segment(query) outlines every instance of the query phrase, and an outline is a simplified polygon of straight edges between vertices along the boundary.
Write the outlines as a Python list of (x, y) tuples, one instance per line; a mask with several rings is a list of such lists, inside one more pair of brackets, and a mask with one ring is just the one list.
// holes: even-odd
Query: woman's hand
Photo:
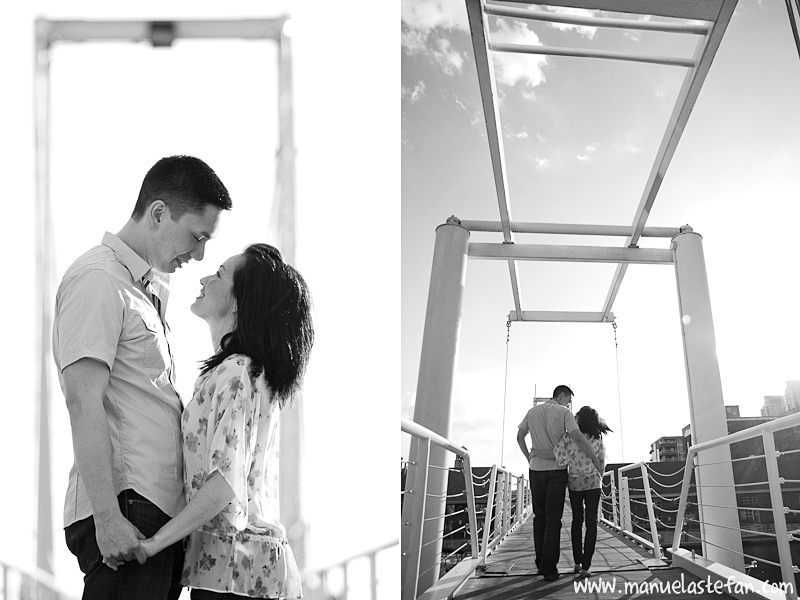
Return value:
[[(139, 543), (144, 552), (147, 558), (149, 558), (159, 553), (163, 548), (155, 539), (155, 536)], [(140, 561), (141, 565), (145, 561)]]

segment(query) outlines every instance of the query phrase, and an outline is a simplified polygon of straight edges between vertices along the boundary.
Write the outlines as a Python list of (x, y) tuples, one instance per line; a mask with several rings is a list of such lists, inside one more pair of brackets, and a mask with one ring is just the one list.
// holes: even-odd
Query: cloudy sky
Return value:
[[(34, 563), (35, 515), (34, 456), (35, 390), (34, 281), (33, 25), (35, 17), (85, 19), (220, 18), (292, 16), (298, 222), (296, 265), (309, 284), (314, 299), (316, 338), (303, 397), (305, 425), (304, 514), (310, 528), (309, 567), (319, 568), (398, 539), (397, 521), (388, 517), (382, 500), (397, 502), (396, 477), (396, 446), (385, 441), (398, 434), (397, 410), (399, 319), (382, 320), (378, 336), (370, 324), (379, 314), (399, 314), (399, 66), (397, 45), (387, 43), (400, 11), (357, 2), (346, 13), (332, 3), (235, 0), (219, 4), (175, 0), (109, 4), (93, 0), (39, 1), (13, 5), (6, 13), (7, 31), (0, 42), (4, 103), (0, 116), (0, 156), (5, 167), (6, 231), (0, 244), (12, 275), (2, 300), (7, 330), (3, 364), (16, 392), (7, 394), (0, 452), (11, 459), (5, 477), (14, 483), (14, 494), (2, 494), (0, 510), (10, 517), (0, 538), (0, 559), (28, 568)], [(52, 192), (57, 279), (77, 256), (100, 241), (104, 231), (118, 232), (127, 219), (146, 171), (160, 157), (180, 153), (197, 155), (213, 167), (231, 192), (235, 209), (222, 217), (217, 239), (209, 243), (202, 263), (190, 263), (173, 277), (168, 316), (172, 330), (180, 394), (189, 399), (199, 360), (211, 354), (208, 327), (188, 311), (199, 290), (199, 280), (250, 242), (275, 239), (272, 205), (277, 144), (277, 79), (275, 46), (270, 42), (177, 42), (170, 50), (129, 43), (60, 44), (52, 53)], [(82, 577), (63, 540), (61, 515), (72, 453), (68, 416), (56, 382), (51, 402), (53, 521), (56, 576), (63, 587), (79, 595)], [(384, 589), (395, 589), (398, 558), (392, 549), (378, 558)], [(364, 252), (364, 243), (377, 228), (385, 245), (381, 254)], [(350, 581), (365, 598), (369, 590), (362, 563)], [(357, 28), (351, 14), (370, 15), (370, 28)], [(368, 426), (355, 430), (364, 414), (372, 415)], [(368, 287), (361, 279), (370, 272)]]
[[(740, 0), (669, 168), (647, 224), (674, 227), (689, 224), (703, 236), (725, 404), (740, 406), (742, 415), (758, 415), (765, 395), (783, 394), (787, 380), (800, 379), (800, 318), (796, 307), (798, 250), (795, 235), (800, 187), (800, 65), (784, 3), (778, 0)], [(574, 407), (594, 406), (615, 431), (607, 440), (611, 461), (647, 460), (651, 443), (662, 436), (678, 435), (690, 418), (673, 266), (631, 265), (613, 307), (618, 326), (618, 349), (611, 324), (514, 324), (506, 346), (506, 318), (513, 305), (508, 270), (503, 261), (468, 262), (450, 438), (471, 449), (474, 464), (504, 464), (518, 474), (527, 468), (515, 440), (517, 426), (536, 395), (549, 396), (556, 384), (567, 383), (576, 391)], [(684, 68), (605, 60), (494, 54), (512, 219), (517, 221), (631, 225), (684, 75)], [(449, 218), (500, 220), (464, 1), (409, 0), (402, 3), (401, 64), (402, 224), (402, 414), (413, 417), (419, 357), (436, 226)], [(692, 57), (696, 37), (569, 26), (490, 17), (491, 40), (496, 41)], [(601, 311), (615, 265), (519, 262), (524, 310)], [(517, 235), (519, 243), (622, 244), (620, 239)], [(669, 240), (641, 240), (641, 247), (669, 248)], [(470, 241), (502, 241), (500, 234), (473, 234)], [(508, 379), (504, 403), (505, 361), (508, 348)]]

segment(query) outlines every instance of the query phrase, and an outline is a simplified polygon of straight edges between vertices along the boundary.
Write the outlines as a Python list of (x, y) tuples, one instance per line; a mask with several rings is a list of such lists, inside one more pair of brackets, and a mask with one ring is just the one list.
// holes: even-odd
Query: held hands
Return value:
[(152, 557), (163, 549), (153, 538), (146, 539), (141, 533), (140, 535), (139, 549), (127, 558), (123, 559), (118, 559), (111, 557), (107, 558), (103, 557), (103, 563), (113, 570), (116, 571), (122, 564), (135, 558), (139, 564), (144, 564), (147, 558)]
[(97, 543), (105, 564), (114, 570), (125, 561), (135, 559), (143, 564), (147, 557), (139, 541), (146, 538), (137, 528), (118, 512), (105, 520), (95, 519)]

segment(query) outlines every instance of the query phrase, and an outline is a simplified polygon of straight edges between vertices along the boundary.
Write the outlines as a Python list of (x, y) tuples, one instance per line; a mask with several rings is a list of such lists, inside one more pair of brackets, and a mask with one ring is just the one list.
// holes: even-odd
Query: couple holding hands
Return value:
[(159, 160), (146, 174), (131, 216), (117, 234), (106, 233), (101, 243), (78, 258), (68, 269), (57, 291), (52, 348), (70, 417), (75, 461), (70, 473), (64, 516), (66, 542), (86, 577), (83, 598), (177, 599), (183, 586), (192, 587), (192, 599), (242, 597), (301, 598), (300, 577), (283, 527), (278, 520), (276, 427), (281, 409), (288, 408), (301, 384), (314, 338), (309, 291), (302, 277), (272, 245), (253, 244), (228, 259), (212, 274), (200, 279), (200, 293), (189, 309), (208, 324), (214, 351), (202, 364), (191, 399), (186, 405), (175, 389), (174, 364), (166, 315), (169, 275), (190, 260), (202, 260), (206, 243), (214, 236), (221, 211), (233, 207), (227, 190), (211, 168), (196, 157), (174, 156)]

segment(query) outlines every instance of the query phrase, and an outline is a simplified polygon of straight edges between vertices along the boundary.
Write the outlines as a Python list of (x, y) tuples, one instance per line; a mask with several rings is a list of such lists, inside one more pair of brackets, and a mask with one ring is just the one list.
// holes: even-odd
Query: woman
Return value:
[[(589, 570), (596, 543), (598, 509), (601, 495), (602, 473), (597, 470), (587, 455), (568, 437), (567, 446), (567, 453), (569, 457), (568, 470), (568, 485), (571, 508), (573, 513), (571, 533), (574, 563), (574, 572), (583, 577), (592, 575)], [(598, 459), (605, 469), (606, 454), (602, 436), (612, 431), (598, 415), (597, 411), (588, 406), (584, 406), (578, 412), (575, 418), (580, 430), (588, 440)], [(583, 545), (581, 535), (585, 513), (586, 533)]]
[(310, 311), (310, 296), (302, 276), (284, 262), (278, 250), (265, 244), (254, 244), (224, 262), (216, 274), (201, 279), (202, 290), (190, 310), (208, 323), (216, 353), (203, 363), (192, 399), (182, 415), (186, 507), (142, 545), (148, 557), (189, 535), (181, 584), (191, 587), (193, 599), (251, 596), (271, 598), (302, 598), (300, 577), (282, 525), (277, 521), (276, 427), (280, 410), (289, 404), (301, 383), (314, 337)]

